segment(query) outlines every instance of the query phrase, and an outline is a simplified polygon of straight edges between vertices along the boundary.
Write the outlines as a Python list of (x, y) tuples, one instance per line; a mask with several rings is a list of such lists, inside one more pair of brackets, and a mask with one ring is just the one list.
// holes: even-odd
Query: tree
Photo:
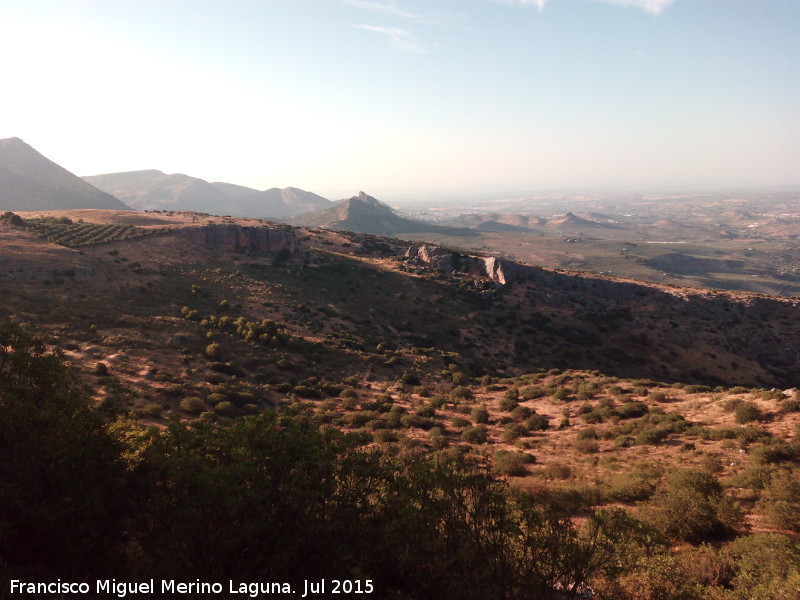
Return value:
[(14, 323), (1, 322), (0, 330), (0, 482), (0, 563), (18, 579), (37, 577), (49, 579), (56, 574), (67, 574), (76, 580), (113, 572), (122, 536), (122, 519), (126, 495), (122, 492), (124, 469), (120, 459), (120, 446), (107, 432), (99, 414), (88, 404), (88, 394), (57, 353)]
[(708, 471), (697, 469), (681, 469), (673, 472), (658, 489), (654, 498), (653, 523), (665, 534), (676, 539), (697, 543), (722, 534), (728, 529), (741, 523), (742, 517), (741, 512), (725, 494), (719, 481)]

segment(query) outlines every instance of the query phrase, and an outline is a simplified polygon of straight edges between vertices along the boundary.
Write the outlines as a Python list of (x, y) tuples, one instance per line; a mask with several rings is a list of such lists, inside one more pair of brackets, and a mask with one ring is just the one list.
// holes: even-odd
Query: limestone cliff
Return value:
[(215, 250), (232, 253), (259, 254), (274, 255), (284, 250), (294, 253), (296, 246), (296, 239), (293, 233), (285, 228), (270, 226), (244, 226), (230, 223), (211, 224), (195, 227), (186, 227), (175, 230), (176, 234), (187, 239), (193, 243), (205, 245)]
[(540, 271), (540, 268), (521, 264), (501, 258), (492, 256), (465, 255), (448, 249), (426, 244), (416, 244), (409, 247), (405, 255), (410, 262), (420, 265), (448, 272), (455, 270), (461, 270), (477, 277), (485, 277), (503, 285), (517, 278), (527, 278)]

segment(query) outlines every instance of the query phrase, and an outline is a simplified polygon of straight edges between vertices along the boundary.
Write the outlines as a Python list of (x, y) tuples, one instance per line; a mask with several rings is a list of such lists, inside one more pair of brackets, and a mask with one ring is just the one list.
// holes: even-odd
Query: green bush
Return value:
[(543, 470), (543, 475), (548, 479), (552, 480), (556, 479), (563, 480), (571, 478), (573, 476), (573, 472), (570, 466), (560, 462), (553, 462), (548, 464), (547, 464)]
[(434, 449), (442, 449), (448, 446), (448, 442), (441, 427), (434, 427), (429, 430), (429, 439), (431, 444)]
[(589, 439), (577, 439), (574, 445), (575, 449), (579, 452), (588, 454), (595, 453), (599, 451), (599, 446), (596, 441)]
[(217, 359), (221, 358), (222, 354), (222, 348), (220, 344), (215, 342), (212, 342), (206, 346), (205, 350), (205, 354), (208, 358), (213, 359)]
[(181, 410), (188, 413), (196, 415), (200, 414), (202, 411), (207, 409), (207, 405), (201, 398), (194, 396), (189, 396), (182, 399), (179, 405)]
[(744, 401), (735, 406), (735, 419), (737, 423), (743, 424), (755, 421), (761, 421), (764, 417), (763, 413), (757, 404), (751, 401)]
[(475, 426), (470, 426), (463, 430), (460, 437), (462, 441), (472, 444), (482, 444), (486, 442), (488, 438), (488, 431), (486, 427), (482, 425)]
[(774, 527), (795, 532), (800, 531), (800, 475), (796, 469), (782, 469), (773, 474), (762, 495), (759, 506), (769, 521)]
[(153, 402), (149, 402), (142, 407), (141, 412), (146, 415), (157, 418), (160, 417), (163, 411), (163, 407), (158, 404)]
[(468, 388), (463, 386), (456, 386), (451, 390), (450, 395), (451, 399), (455, 401), (464, 400), (470, 400), (474, 398), (472, 391)]
[(484, 407), (475, 407), (471, 412), (471, 418), (474, 423), (481, 424), (487, 424), (489, 421), (489, 414), (488, 410)]
[(659, 486), (653, 499), (654, 510), (652, 517), (655, 525), (665, 534), (675, 539), (691, 542), (701, 542), (721, 535), (742, 523), (741, 511), (724, 493), (720, 482), (709, 472), (696, 469), (682, 469), (672, 472), (663, 484)]
[(224, 416), (232, 416), (236, 413), (236, 409), (235, 405), (231, 402), (227, 401), (223, 401), (216, 404), (214, 408), (217, 413)]
[(653, 494), (655, 489), (655, 485), (646, 479), (628, 474), (620, 474), (613, 477), (605, 483), (604, 490), (604, 494), (610, 501), (630, 503), (646, 500), (650, 498)]
[(525, 428), (520, 424), (518, 423), (508, 423), (504, 428), (502, 438), (504, 442), (508, 443), (512, 443), (525, 434), (526, 432)]
[(493, 462), (493, 466), (496, 472), (505, 476), (514, 476), (518, 477), (528, 475), (527, 465), (534, 461), (531, 455), (521, 452), (515, 452), (503, 450), (499, 450), (494, 453)]
[(537, 414), (533, 414), (525, 420), (524, 427), (529, 431), (546, 431), (549, 427), (549, 420), (546, 416)]
[(385, 443), (396, 442), (398, 438), (397, 434), (395, 432), (388, 429), (376, 429), (373, 433), (373, 440), (377, 443)]

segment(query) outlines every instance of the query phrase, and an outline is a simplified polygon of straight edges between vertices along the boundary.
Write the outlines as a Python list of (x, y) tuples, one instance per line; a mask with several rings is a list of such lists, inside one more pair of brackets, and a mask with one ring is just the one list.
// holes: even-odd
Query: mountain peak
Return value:
[(0, 210), (41, 210), (87, 208), (98, 208), (120, 210), (130, 210), (130, 208), (114, 197), (96, 188), (47, 158), (18, 137), (0, 139)]
[(360, 191), (358, 195), (351, 198), (351, 201), (356, 201), (361, 203), (366, 206), (374, 209), (378, 209), (385, 212), (394, 212), (389, 206), (373, 197), (367, 194), (363, 191)]

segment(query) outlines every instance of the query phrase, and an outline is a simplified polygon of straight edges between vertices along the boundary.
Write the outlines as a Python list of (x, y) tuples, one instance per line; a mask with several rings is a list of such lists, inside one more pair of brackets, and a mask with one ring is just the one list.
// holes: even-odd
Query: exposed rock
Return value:
[(416, 244), (409, 247), (405, 255), (408, 260), (414, 264), (448, 272), (452, 271), (458, 266), (465, 267), (467, 272), (476, 277), (485, 277), (504, 285), (515, 279), (527, 278), (542, 270), (537, 267), (516, 263), (505, 259), (492, 256), (485, 256), (463, 255), (447, 249), (427, 244)]
[(287, 229), (265, 226), (244, 226), (233, 224), (209, 224), (197, 227), (187, 227), (176, 230), (176, 234), (196, 244), (201, 244), (222, 252), (274, 255), (285, 250), (293, 253), (296, 248), (296, 239), (293, 233)]
[(453, 259), (454, 253), (450, 250), (431, 245), (423, 244), (409, 246), (404, 256), (411, 261), (422, 266), (426, 266), (448, 272), (453, 271)]

